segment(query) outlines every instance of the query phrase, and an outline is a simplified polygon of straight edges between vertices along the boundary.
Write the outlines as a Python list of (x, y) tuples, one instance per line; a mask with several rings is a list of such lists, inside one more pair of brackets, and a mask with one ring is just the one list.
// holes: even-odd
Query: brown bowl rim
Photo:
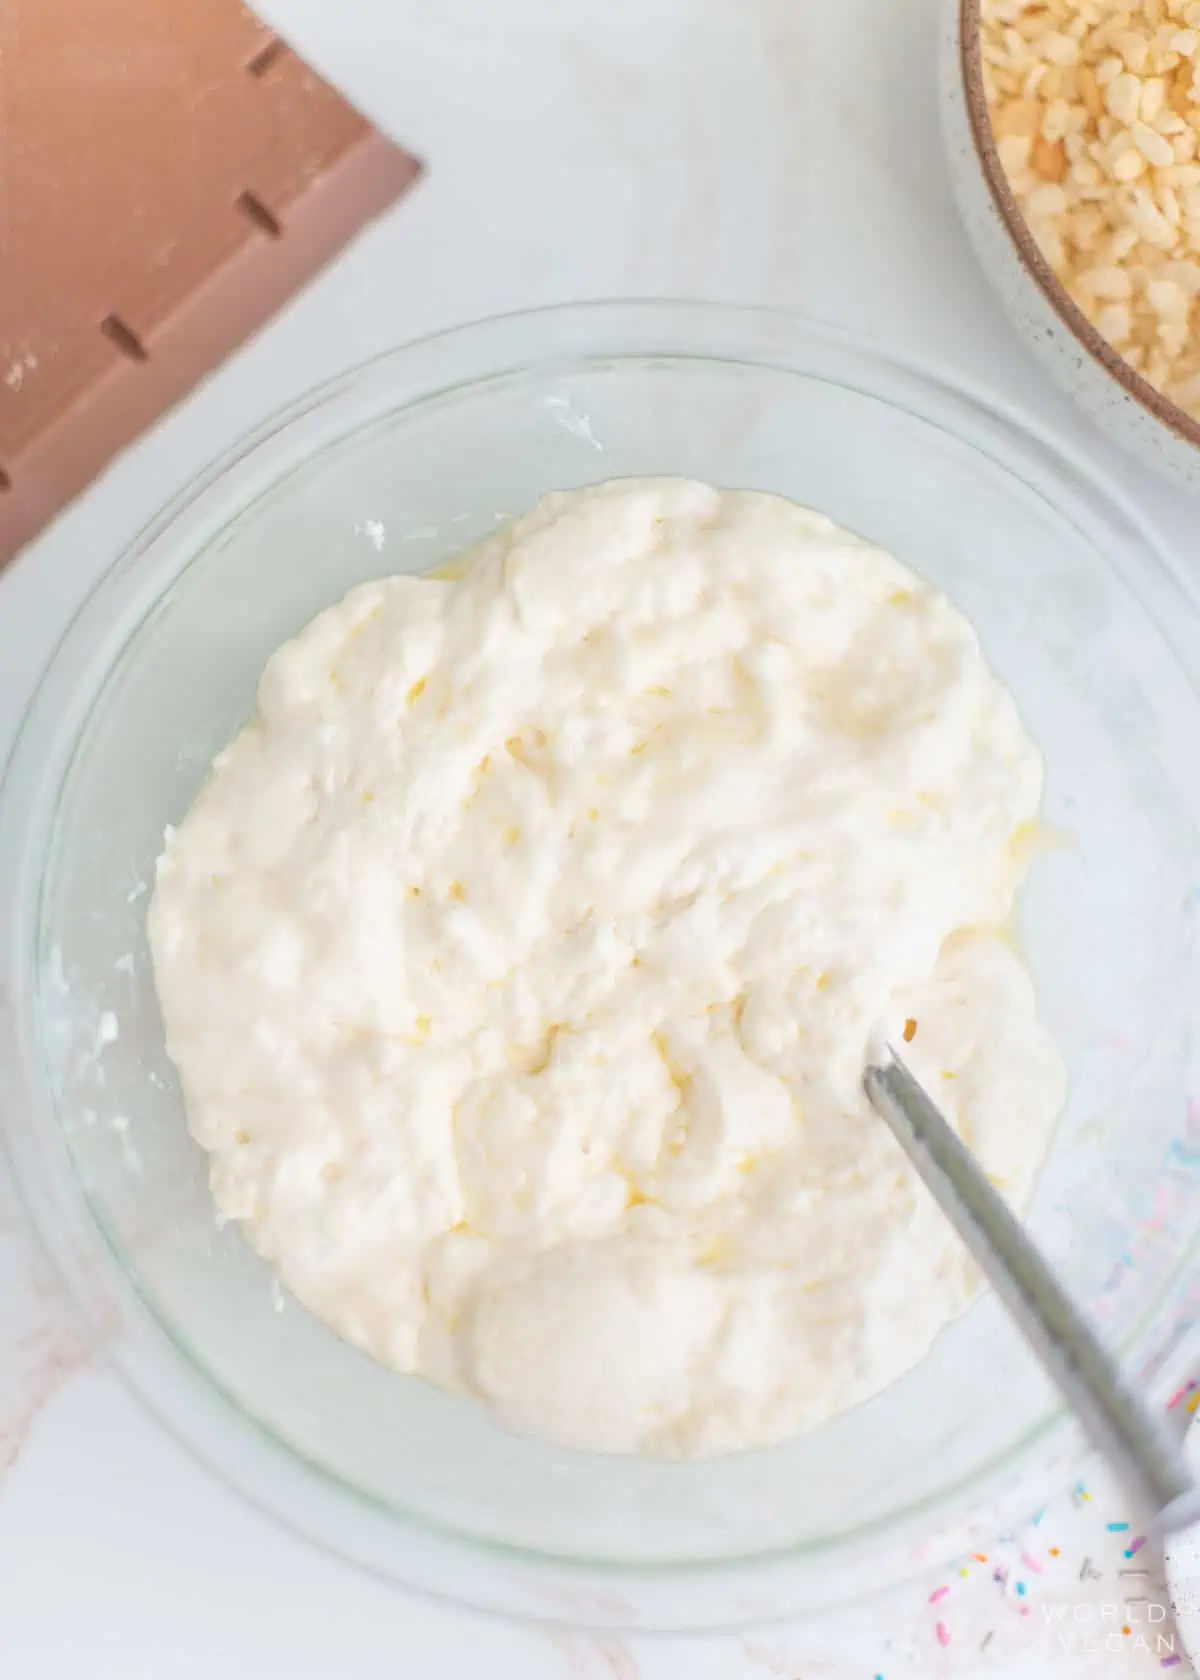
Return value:
[(961, 69), (971, 138), (995, 208), (1014, 245), (1021, 262), (1059, 318), (1091, 357), (1113, 377), (1128, 395), (1185, 442), (1200, 451), (1200, 421), (1195, 420), (1130, 366), (1097, 330), (1070, 297), (1039, 249), (1012, 191), (998, 154), (984, 88), (981, 43), (981, 0), (960, 0), (959, 21)]

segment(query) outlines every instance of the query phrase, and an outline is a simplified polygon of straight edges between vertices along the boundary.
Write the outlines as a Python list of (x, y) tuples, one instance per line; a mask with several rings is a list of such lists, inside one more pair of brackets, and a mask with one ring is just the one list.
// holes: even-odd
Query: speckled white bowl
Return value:
[(1020, 335), (1061, 385), (1112, 438), (1147, 464), (1188, 488), (1200, 491), (1200, 424), (1165, 397), (1128, 365), (1079, 310), (1042, 256), (1010, 188), (994, 142), (983, 84), (980, 51), (980, 0), (945, 0), (940, 49), (941, 102), (944, 132), (954, 190), (971, 241), (986, 274)]

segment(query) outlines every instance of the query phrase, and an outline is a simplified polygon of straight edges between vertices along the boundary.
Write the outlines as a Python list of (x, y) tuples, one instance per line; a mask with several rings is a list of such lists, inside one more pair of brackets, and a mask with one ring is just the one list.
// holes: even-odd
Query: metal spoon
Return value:
[(917, 1080), (889, 1044), (885, 1058), (865, 1069), (864, 1086), (869, 1100), (888, 1125), (1079, 1420), (1152, 1521), (1157, 1533), (1171, 1533), (1200, 1522), (1200, 1487), (1167, 1426), (1127, 1382), (1110, 1353), (1025, 1230)]

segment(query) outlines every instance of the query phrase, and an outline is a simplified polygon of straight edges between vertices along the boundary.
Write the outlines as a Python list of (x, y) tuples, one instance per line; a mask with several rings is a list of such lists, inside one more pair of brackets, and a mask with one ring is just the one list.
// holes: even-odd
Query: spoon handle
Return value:
[(917, 1080), (890, 1047), (888, 1060), (868, 1066), (863, 1080), (869, 1100), (888, 1125), (1053, 1380), (1097, 1446), (1147, 1513), (1156, 1514), (1155, 1530), (1165, 1534), (1200, 1522), (1200, 1489), (1170, 1431), (1123, 1376), (1117, 1364), (1026, 1231)]

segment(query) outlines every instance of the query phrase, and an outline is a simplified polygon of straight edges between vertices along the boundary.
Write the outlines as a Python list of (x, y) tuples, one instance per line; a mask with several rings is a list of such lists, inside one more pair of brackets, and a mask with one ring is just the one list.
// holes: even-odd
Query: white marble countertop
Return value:
[[(429, 161), (429, 178), (241, 353), (116, 465), (0, 579), (0, 756), (5, 752), (26, 695), (73, 606), (160, 502), (238, 434), (306, 387), (384, 347), (458, 321), (520, 306), (590, 296), (679, 295), (785, 305), (844, 324), (990, 385), (1084, 445), (1130, 489), (1165, 535), (1199, 564), (1195, 504), (1113, 455), (1025, 358), (993, 303), (956, 222), (938, 142), (933, 63), (936, 0), (439, 0), (262, 0), (259, 9), (382, 124)], [(697, 1639), (595, 1639), (509, 1625), (407, 1596), (283, 1533), (203, 1471), (156, 1425), (83, 1339), (0, 1182), (0, 1674), (7, 1680), (305, 1680), (390, 1680), (401, 1674), (449, 1680), (730, 1680), (764, 1675), (796, 1680), (1002, 1675), (1028, 1680), (1189, 1672), (1185, 1661), (1166, 1670), (1160, 1561), (1149, 1544), (1132, 1557), (1118, 1494), (1094, 1465), (1082, 1469), (1089, 1495), (1052, 1501), (1040, 1524), (949, 1579), (826, 1624)]]

